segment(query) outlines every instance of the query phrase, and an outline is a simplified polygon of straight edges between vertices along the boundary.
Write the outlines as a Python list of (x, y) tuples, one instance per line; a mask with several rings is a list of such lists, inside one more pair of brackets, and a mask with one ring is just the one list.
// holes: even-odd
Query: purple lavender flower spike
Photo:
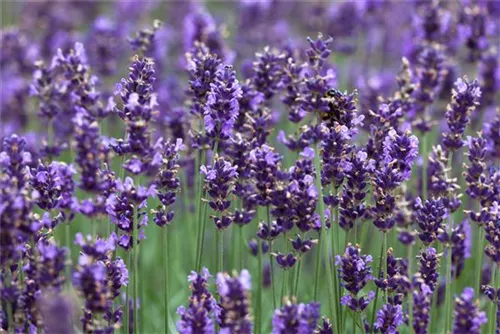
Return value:
[(174, 210), (168, 211), (167, 208), (175, 203), (176, 197), (176, 193), (180, 187), (180, 178), (177, 176), (179, 168), (179, 151), (185, 148), (180, 138), (174, 142), (168, 141), (161, 146), (161, 152), (158, 157), (161, 158), (161, 165), (157, 174), (156, 181), (156, 185), (158, 192), (158, 198), (162, 204), (152, 212), (155, 214), (154, 221), (160, 227), (167, 225), (172, 221), (174, 214)]
[(374, 324), (374, 328), (384, 334), (398, 334), (397, 328), (403, 324), (404, 322), (403, 314), (401, 305), (397, 305), (385, 304), (377, 313), (376, 320)]
[(73, 316), (73, 306), (70, 300), (66, 297), (60, 294), (45, 293), (39, 297), (38, 304), (42, 318), (44, 331), (48, 333), (72, 333), (74, 329), (71, 320)]
[(489, 47), (488, 36), (491, 32), (491, 26), (485, 7), (478, 4), (472, 4), (463, 7), (461, 12), (459, 13), (458, 32), (460, 40), (465, 44), (469, 51), (467, 61), (474, 62), (478, 61)]
[(78, 265), (72, 276), (73, 285), (80, 294), (84, 297), (85, 301), (82, 318), (83, 331), (88, 333), (92, 329), (99, 329), (105, 332), (110, 330), (115, 326), (121, 326), (121, 309), (113, 310), (113, 302), (115, 298), (119, 296), (121, 288), (128, 284), (128, 271), (122, 259), (118, 257), (113, 260), (112, 252), (115, 248), (115, 243), (116, 235), (113, 233), (109, 239), (98, 239), (94, 240), (89, 236), (85, 239), (81, 234), (77, 234), (75, 242), (82, 248), (82, 252), (78, 260)]
[[(117, 225), (122, 234), (119, 236), (118, 245), (128, 251), (144, 237), (142, 227), (146, 226), (148, 217), (145, 210), (147, 203), (147, 199), (156, 195), (156, 188), (154, 184), (147, 188), (140, 186), (135, 186), (131, 178), (127, 177), (124, 182), (118, 182), (117, 188), (119, 192), (108, 197), (106, 201), (106, 211), (110, 218), (112, 223)], [(139, 240), (133, 241), (134, 220), (138, 226), (136, 227), (139, 231)], [(134, 211), (137, 211), (137, 216), (134, 218)]]
[(500, 76), (499, 57), (498, 50), (492, 48), (481, 57), (478, 70), (479, 82), (481, 89), (482, 94), (481, 97), (481, 107), (483, 108), (494, 105), (495, 97), (496, 93), (500, 87)]
[(352, 310), (356, 312), (363, 311), (374, 297), (373, 291), (369, 292), (367, 296), (362, 296), (358, 298), (358, 294), (373, 277), (371, 273), (371, 267), (372, 257), (369, 255), (362, 255), (359, 246), (353, 246), (349, 244), (343, 256), (336, 256), (336, 265), (340, 268), (338, 269), (340, 277), (343, 281), (343, 287), (350, 293), (341, 298), (341, 304), (346, 305)]
[(487, 318), (485, 312), (481, 312), (478, 304), (474, 299), (474, 290), (468, 286), (459, 297), (457, 295), (455, 302), (455, 310), (454, 315), (455, 319), (453, 329), (453, 333), (462, 334), (470, 333), (471, 334), (477, 334), (481, 333), (481, 326), (487, 322)]
[(373, 184), (374, 188), (375, 205), (372, 209), (372, 214), (374, 218), (373, 224), (382, 231), (389, 231), (395, 224), (394, 214), (395, 206), (395, 197), (393, 193), (402, 183), (410, 178), (412, 165), (418, 154), (418, 140), (416, 136), (405, 133), (400, 134), (396, 130), (392, 129), (388, 133), (383, 142), (383, 149), (379, 168), (375, 170)]
[(237, 277), (231, 277), (225, 273), (218, 273), (216, 282), (217, 286), (217, 290), (220, 297), (220, 301), (218, 305), (220, 309), (218, 317), (218, 322), (221, 329), (219, 333), (224, 334), (236, 333), (241, 334), (251, 334), (253, 331), (253, 324), (251, 320), (250, 309), (250, 302), (249, 293), (251, 290), (251, 280), (250, 273), (244, 269)]
[(238, 99), (241, 98), (241, 90), (234, 70), (232, 70), (232, 66), (226, 65), (216, 72), (214, 83), (209, 84), (211, 88), (207, 97), (207, 101), (204, 114), (205, 128), (208, 136), (216, 140), (224, 140), (230, 138), (239, 110), (239, 104)]
[(471, 227), (468, 221), (469, 220), (465, 220), (453, 229), (451, 239), (452, 249), (452, 253), (453, 277), (459, 277), (464, 267), (464, 263), (466, 259), (470, 258), (471, 254), (472, 238), (472, 232)]
[(333, 327), (328, 318), (323, 317), (322, 319), (322, 323), (318, 325), (315, 333), (320, 334), (333, 334)]
[(38, 206), (44, 210), (50, 210), (57, 207), (62, 209), (67, 208), (71, 205), (74, 188), (73, 176), (76, 172), (73, 167), (60, 162), (53, 162), (49, 165), (46, 165), (39, 161), (37, 168), (32, 168), (30, 172), (31, 176), (31, 185), (34, 190), (32, 196)]
[(344, 185), (340, 200), (340, 210), (339, 225), (346, 230), (350, 230), (358, 220), (364, 216), (366, 210), (365, 199), (367, 192), (366, 188), (368, 183), (369, 173), (373, 168), (374, 160), (368, 160), (366, 151), (359, 150), (349, 158), (344, 168), (347, 181)]
[(431, 300), (430, 295), (431, 297), (432, 292), (428, 286), (424, 283), (419, 283), (413, 293), (413, 301), (414, 305), (413, 312), (413, 324), (411, 324), (416, 334), (428, 334), (427, 328), (429, 323), (430, 318)]
[(121, 42), (122, 34), (119, 24), (116, 23), (109, 18), (100, 16), (94, 22), (89, 32), (88, 40), (89, 60), (92, 68), (96, 70), (99, 75), (108, 76), (115, 74), (117, 70), (119, 60), (120, 60), (119, 56), (123, 50), (123, 46)]
[(470, 115), (475, 110), (481, 96), (481, 91), (477, 79), (470, 83), (466, 77), (457, 79), (452, 94), (452, 102), (447, 106), (447, 110), (445, 115), (448, 127), (448, 131), (443, 134), (443, 145), (450, 151), (455, 151), (459, 149), (464, 145), (462, 138), (466, 128), (470, 121)]
[(191, 334), (195, 333), (206, 334), (214, 334), (213, 317), (218, 307), (214, 298), (207, 288), (208, 280), (211, 276), (207, 269), (203, 268), (201, 273), (192, 272), (188, 277), (188, 279), (191, 283), (190, 287), (191, 291), (191, 295), (189, 299), (189, 304), (188, 309), (181, 305), (177, 310), (178, 315), (179, 313), (181, 319), (177, 323), (177, 330), (182, 334)]
[(210, 197), (209, 204), (212, 209), (217, 212), (218, 216), (214, 217), (214, 221), (218, 229), (222, 230), (228, 227), (234, 219), (228, 210), (232, 202), (228, 199), (238, 175), (236, 166), (232, 166), (231, 163), (222, 157), (216, 157), (213, 167), (201, 166), (201, 173), (205, 175), (205, 184), (207, 192)]
[(443, 232), (443, 228), (442, 223), (446, 216), (446, 210), (441, 199), (436, 199), (432, 198), (422, 203), (422, 199), (417, 198), (415, 202), (416, 216), (417, 223), (420, 229), (419, 234), (420, 239), (424, 244), (428, 246), (434, 242), (438, 237), (439, 233)]
[(276, 183), (277, 183), (281, 158), (279, 154), (275, 153), (273, 148), (265, 144), (252, 150), (249, 155), (250, 167), (251, 171), (250, 174), (255, 180), (255, 187), (257, 188), (256, 199), (258, 205), (265, 206), (271, 204), (271, 190), (275, 189)]
[(291, 253), (285, 254), (278, 253), (274, 256), (276, 256), (276, 261), (279, 266), (285, 270), (293, 268), (296, 263), (298, 259), (298, 257), (294, 256), (294, 254), (290, 252)]
[(296, 334), (300, 334), (313, 333), (320, 317), (320, 303), (301, 304), (297, 304), (293, 301), (288, 300), (281, 309), (275, 310), (272, 321), (272, 334), (283, 334), (287, 333)]
[(438, 267), (439, 269), (440, 256), (434, 248), (430, 247), (426, 249), (421, 251), (419, 257), (419, 271), (415, 274), (417, 284), (424, 284), (432, 291), (434, 291), (437, 285), (439, 274)]
[(498, 106), (495, 111), (495, 114), (491, 122), (486, 123), (484, 126), (484, 136), (487, 141), (487, 147), (488, 155), (495, 159), (499, 159), (500, 157), (500, 109)]
[(265, 47), (262, 52), (256, 53), (256, 60), (253, 64), (253, 71), (251, 79), (251, 85), (256, 91), (263, 94), (266, 100), (270, 100), (277, 93), (283, 88), (283, 69), (285, 65), (285, 54), (275, 49)]
[(436, 99), (439, 94), (445, 78), (447, 74), (445, 59), (442, 48), (438, 45), (432, 45), (424, 47), (419, 56), (418, 65), (415, 71), (415, 75), (417, 83), (412, 97), (415, 99), (414, 121), (416, 128), (424, 132), (427, 132), (431, 130), (431, 126), (427, 109)]
[(162, 26), (162, 22), (158, 20), (154, 20), (152, 26), (140, 30), (136, 32), (135, 36), (133, 38), (129, 38), (129, 42), (131, 46), (132, 50), (137, 51), (144, 55), (153, 48), (153, 45), (155, 41), (155, 35), (158, 30)]

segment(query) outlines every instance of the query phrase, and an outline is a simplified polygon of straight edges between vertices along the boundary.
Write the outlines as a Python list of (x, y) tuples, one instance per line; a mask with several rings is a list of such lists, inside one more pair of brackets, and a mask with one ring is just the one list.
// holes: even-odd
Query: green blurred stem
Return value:
[[(321, 164), (320, 149), (317, 142), (314, 145), (315, 155), (314, 160), (316, 176), (316, 185), (318, 196), (318, 203), (317, 207), (321, 220), (321, 229), (319, 233), (318, 250), (316, 260), (316, 272), (314, 288), (314, 300), (318, 301), (319, 284), (321, 272), (321, 253), (323, 253), (326, 268), (328, 299), (330, 310), (330, 316), (332, 320), (335, 315), (334, 286), (332, 276), (332, 272), (329, 252), (327, 242), (327, 231), (325, 221), (324, 209), (323, 192), (321, 181)], [(320, 122), (318, 119), (318, 125)]]
[(138, 332), (139, 326), (138, 310), (137, 303), (137, 299), (139, 295), (138, 291), (139, 275), (138, 265), (139, 249), (138, 236), (139, 234), (137, 205), (134, 205), (133, 230), (133, 246), (132, 248), (134, 265), (133, 263), (133, 302), (134, 308), (133, 306), (134, 324), (134, 333)]
[(293, 294), (298, 300), (298, 290), (300, 275), (301, 268), (301, 264), (302, 262), (300, 257), (298, 260), (298, 263), (296, 269), (296, 274), (294, 286), (294, 290)]
[[(282, 283), (282, 288), (280, 302), (280, 306), (283, 306), (283, 302), (284, 298), (288, 293), (287, 288), (288, 290), (288, 270), (284, 270), (283, 272)], [(289, 250), (289, 244), (287, 231), (285, 231), (284, 236), (283, 238), (286, 246), (286, 254), (288, 254)]]
[[(445, 334), (451, 329), (452, 319), (452, 297), (453, 285), (454, 283), (451, 278), (452, 262), (452, 249), (450, 241), (446, 246), (448, 250), (447, 254), (446, 269), (445, 276), (446, 274), (445, 303)], [(450, 237), (452, 234), (454, 222), (453, 219), (453, 215), (450, 211), (449, 215), (448, 234)], [(451, 150), (448, 162), (448, 168), (450, 175), (448, 176), (452, 177), (452, 170), (453, 152)]]
[[(497, 300), (497, 296), (495, 296), (493, 302), (489, 303), (488, 318), (488, 332), (486, 333), (495, 333), (496, 315)], [(498, 288), (498, 281), (499, 271), (498, 264), (494, 263), (493, 266), (492, 282), (495, 290), (496, 292)]]
[[(335, 319), (331, 319), (335, 321), (335, 327), (339, 332), (343, 329), (341, 328), (342, 308), (338, 305), (340, 305), (340, 285), (338, 281), (338, 277), (335, 266), (334, 264), (332, 267), (332, 272), (334, 288), (334, 308), (333, 312), (335, 316)], [(339, 255), (339, 249), (340, 245), (339, 240), (339, 207), (338, 205), (333, 209), (331, 211), (331, 218), (333, 217), (330, 227), (331, 231), (331, 235), (332, 255), (335, 260), (335, 255)], [(333, 187), (334, 196), (338, 196), (338, 188)]]
[[(379, 292), (379, 288), (377, 285), (375, 295), (374, 304), (372, 310), (372, 314), (370, 324), (371, 331), (373, 334), (373, 328), (375, 320), (375, 315), (376, 317), (378, 298)], [(381, 246), (379, 258), (379, 264), (378, 273), (377, 277), (380, 277), (382, 272), (383, 264), (383, 260), (385, 252), (384, 249), (384, 241)], [(386, 233), (384, 232), (383, 231), (384, 235), (384, 240), (386, 240)]]
[(428, 158), (427, 154), (428, 148), (428, 137), (429, 137), (427, 133), (423, 133), (422, 136), (422, 155), (423, 159), (422, 170), (422, 193), (423, 201), (425, 201), (428, 197), (427, 193), (428, 191), (427, 167), (428, 163)]
[(165, 226), (163, 233), (163, 247), (166, 253), (164, 257), (164, 280), (165, 288), (164, 305), (165, 309), (164, 320), (164, 325), (165, 333), (169, 333), (169, 275), (169, 267), (168, 269), (170, 259), (169, 244), (168, 226)]
[[(384, 279), (385, 279), (387, 275), (387, 269), (388, 271), (387, 264), (387, 232), (384, 232), (383, 247), (383, 249), (382, 256), (383, 254), (382, 261), (384, 268), (383, 280)], [(387, 305), (388, 301), (388, 291), (387, 288), (384, 292), (385, 298), (385, 302)]]
[(478, 292), (480, 291), (481, 279), (483, 260), (484, 245), (485, 233), (484, 227), (481, 225), (476, 225), (478, 229), (477, 237), (478, 247), (476, 247), (475, 266), (475, 270), (474, 291)]
[(218, 247), (217, 250), (217, 272), (219, 273), (223, 271), (223, 230), (221, 230), (217, 229), (216, 234), (216, 239)]
[(246, 244), (245, 246), (243, 231), (243, 225), (239, 225), (238, 228), (239, 235), (240, 245), (238, 248), (239, 267), (239, 271), (240, 271), (244, 268), (243, 259), (243, 248), (245, 248)]
[(257, 296), (258, 302), (257, 309), (258, 315), (256, 321), (256, 333), (260, 333), (260, 329), (262, 328), (262, 312), (263, 302), (262, 298), (263, 284), (263, 275), (262, 270), (263, 270), (262, 266), (263, 262), (262, 245), (262, 242), (260, 238), (258, 238), (258, 278), (257, 276), (258, 283), (258, 287)]
[[(272, 288), (273, 306), (275, 310), (276, 308), (276, 297), (275, 280), (274, 271), (273, 250), (273, 240), (270, 238), (268, 239), (269, 243), (269, 258), (270, 264), (271, 284)], [(271, 226), (270, 209), (269, 205), (267, 205), (266, 210), (267, 221), (268, 231), (269, 235), (271, 232)]]
[[(411, 290), (408, 296), (409, 322), (409, 330), (410, 334), (414, 333), (413, 324), (413, 294)], [(413, 251), (414, 245), (412, 242), (408, 247), (408, 277), (413, 277)]]
[(206, 221), (204, 216), (202, 216), (203, 206), (206, 212), (206, 202), (203, 201), (203, 199), (205, 192), (203, 185), (203, 175), (199, 172), (199, 168), (204, 164), (206, 157), (205, 152), (200, 151), (198, 169), (194, 174), (198, 176), (197, 195), (198, 200), (197, 211), (197, 238), (196, 263), (196, 271), (200, 271), (201, 262), (202, 242), (202, 234), (204, 234), (205, 230)]
[[(125, 323), (125, 329), (126, 329), (125, 333), (128, 334), (130, 333), (130, 303), (130, 296), (132, 293), (132, 282), (130, 279), (127, 286), (127, 288), (125, 306), (125, 312), (126, 316)], [(132, 252), (130, 248), (127, 252), (127, 263), (126, 263), (128, 271), (130, 272), (132, 264)]]

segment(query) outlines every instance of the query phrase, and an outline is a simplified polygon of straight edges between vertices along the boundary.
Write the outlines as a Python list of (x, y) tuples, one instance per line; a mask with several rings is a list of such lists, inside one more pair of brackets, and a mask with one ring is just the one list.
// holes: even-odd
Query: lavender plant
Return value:
[(494, 333), (500, 331), (500, 128), (498, 42), (500, 10), (497, 1), (349, 1), (335, 2), (240, 1), (119, 1), (2, 2), (0, 70), (0, 333), (301, 333)]

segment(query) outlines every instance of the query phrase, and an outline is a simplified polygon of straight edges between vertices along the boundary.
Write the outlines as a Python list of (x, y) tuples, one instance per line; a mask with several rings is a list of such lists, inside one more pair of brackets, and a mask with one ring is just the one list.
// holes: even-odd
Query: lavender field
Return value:
[(161, 334), (309, 334), (380, 333), (449, 334), (500, 333), (500, 72), (500, 0), (422, 1), (359, 0), (353, 1), (286, 1), (282, 0), (198, 1), (79, 1), (1, 1), (0, 93), (0, 333), (61, 334)]

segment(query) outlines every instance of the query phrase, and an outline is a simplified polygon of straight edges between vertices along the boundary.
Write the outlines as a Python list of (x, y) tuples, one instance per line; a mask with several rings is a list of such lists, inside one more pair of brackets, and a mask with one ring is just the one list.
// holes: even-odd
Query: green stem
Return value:
[(216, 231), (216, 237), (218, 246), (217, 263), (217, 272), (219, 273), (223, 271), (223, 236), (223, 230), (220, 230)]
[(138, 332), (139, 326), (137, 299), (139, 295), (138, 290), (138, 283), (139, 279), (138, 264), (139, 246), (138, 241), (138, 219), (137, 214), (138, 214), (136, 205), (134, 206), (133, 229), (133, 246), (132, 248), (134, 265), (133, 266), (133, 285), (134, 289), (133, 294), (133, 302), (134, 308), (133, 306), (134, 324), (134, 333)]
[[(288, 278), (288, 270), (284, 270), (283, 273), (283, 278), (281, 295), (280, 302), (280, 306), (283, 306), (284, 297), (287, 295), (288, 291), (287, 292)], [(287, 236), (287, 232), (286, 230), (283, 236), (283, 237), (286, 247), (286, 254), (288, 254), (289, 250), (289, 244)]]
[(298, 299), (298, 290), (300, 275), (301, 268), (301, 264), (302, 262), (300, 258), (299, 259), (298, 264), (296, 270), (296, 275), (295, 282), (294, 291), (293, 295)]
[[(495, 296), (494, 301), (489, 304), (488, 317), (488, 333), (495, 333), (496, 315), (495, 317), (496, 312), (497, 296)], [(499, 274), (499, 269), (497, 264), (493, 264), (492, 282), (496, 292), (498, 287), (497, 283)]]
[(314, 289), (314, 300), (318, 300), (319, 283), (321, 271), (321, 255), (322, 251), (326, 267), (327, 285), (328, 295), (328, 300), (330, 308), (330, 317), (333, 318), (335, 311), (336, 304), (334, 300), (334, 286), (332, 276), (332, 272), (329, 252), (327, 242), (328, 239), (322, 239), (327, 237), (327, 231), (325, 221), (324, 210), (323, 191), (321, 183), (321, 163), (320, 150), (316, 142), (314, 146), (315, 152), (314, 160), (316, 177), (316, 186), (318, 194), (318, 201), (317, 210), (319, 211), (319, 215), (321, 219), (321, 229), (319, 233), (318, 250), (316, 260), (316, 273)]
[[(198, 176), (197, 195), (198, 200), (197, 211), (197, 242), (196, 259), (195, 261), (196, 265), (196, 269), (198, 272), (201, 270), (200, 265), (200, 259), (202, 250), (201, 249), (202, 242), (201, 241), (202, 237), (202, 233), (204, 233), (205, 227), (205, 220), (203, 215), (202, 217), (202, 206), (207, 204), (202, 201), (204, 195), (203, 182), (203, 178), (202, 174), (197, 171), (194, 173)], [(206, 157), (203, 151), (201, 151), (199, 157), (200, 162), (198, 168), (203, 164)]]
[[(413, 324), (413, 295), (410, 290), (409, 296), (408, 294), (409, 300), (408, 298), (409, 316), (409, 329), (410, 333), (414, 333)], [(409, 246), (408, 251), (408, 277), (413, 277), (413, 248), (414, 246), (412, 242)]]
[[(386, 258), (387, 252), (387, 232), (384, 232), (383, 247), (384, 251), (382, 253), (383, 255), (382, 262), (384, 266), (384, 270), (383, 279), (384, 279), (384, 281), (387, 276), (387, 262)], [(388, 291), (387, 288), (384, 292), (385, 298), (385, 302), (387, 305), (388, 301)]]
[(240, 243), (240, 247), (238, 247), (239, 259), (239, 268), (240, 272), (244, 267), (243, 260), (243, 248), (247, 247), (246, 246), (244, 241), (243, 230), (243, 225), (241, 225), (238, 227)]
[(482, 225), (475, 225), (478, 227), (477, 240), (479, 244), (479, 247), (476, 247), (476, 253), (475, 260), (476, 258), (475, 269), (475, 274), (474, 287), (475, 291), (479, 293), (480, 289), (481, 281), (481, 276), (483, 261), (484, 244), (485, 236), (485, 231)]
[[(341, 323), (340, 319), (342, 318), (342, 308), (338, 305), (340, 305), (340, 296), (341, 292), (335, 265), (332, 265), (332, 272), (334, 288), (334, 319), (332, 319), (335, 323), (335, 327), (339, 333), (342, 329), (340, 325)], [(331, 222), (331, 235), (332, 255), (335, 260), (335, 255), (339, 255), (339, 223), (339, 206), (337, 205), (333, 211), (330, 216), (334, 218)], [(338, 188), (333, 188), (334, 194), (336, 197), (338, 194)]]
[(164, 323), (165, 333), (169, 333), (169, 271), (168, 269), (170, 257), (169, 247), (168, 234), (168, 226), (165, 226), (163, 236), (163, 247), (166, 253), (164, 257), (164, 273), (165, 287), (164, 306), (165, 310), (164, 319)]
[[(373, 327), (374, 325), (377, 308), (378, 298), (379, 292), (379, 288), (377, 285), (375, 295), (374, 304), (372, 310), (372, 314), (370, 324), (371, 331), (373, 334)], [(381, 273), (382, 273), (383, 259), (385, 251), (384, 250), (384, 243), (382, 243), (380, 251), (379, 262), (379, 266), (378, 273), (377, 277), (380, 277)], [(384, 234), (385, 236), (385, 231)]]
[[(273, 246), (272, 248), (273, 241), (270, 237), (269, 240), (269, 257), (270, 265), (271, 283), (272, 289), (273, 305), (275, 310), (276, 308), (276, 295), (275, 284), (274, 267), (273, 254), (272, 256), (273, 250)], [(266, 208), (268, 232), (271, 233), (271, 226), (270, 211), (269, 204)]]
[(65, 234), (66, 244), (68, 251), (68, 262), (66, 268), (66, 286), (69, 290), (70, 289), (71, 285), (71, 271), (72, 259), (71, 250), (70, 223), (68, 218), (68, 221), (64, 223)]
[[(450, 242), (446, 246), (448, 250), (447, 255), (446, 270), (445, 275), (446, 273), (445, 304), (445, 334), (451, 329), (452, 319), (452, 297), (453, 285), (454, 283), (451, 278), (452, 262), (452, 248)], [(451, 236), (453, 229), (453, 214), (450, 212), (449, 214), (448, 235)], [(452, 176), (452, 170), (453, 152), (451, 152), (449, 157), (448, 163), (448, 167), (451, 178)]]
[(263, 261), (262, 246), (262, 242), (260, 238), (258, 238), (258, 274), (257, 278), (258, 282), (258, 291), (257, 296), (258, 302), (258, 306), (257, 313), (258, 311), (258, 316), (256, 320), (256, 333), (260, 333), (260, 329), (262, 328), (262, 310), (263, 304), (262, 300), (263, 282), (262, 265)]
[[(130, 303), (130, 297), (132, 294), (132, 282), (130, 279), (129, 282), (127, 286), (127, 291), (126, 295), (125, 308), (126, 317), (125, 324), (126, 334), (130, 333)], [(128, 249), (127, 256), (127, 268), (130, 272), (131, 269), (132, 263), (132, 257), (131, 259), (132, 251)]]
[(428, 187), (427, 172), (428, 157), (427, 156), (428, 136), (425, 132), (422, 136), (422, 155), (423, 159), (422, 170), (422, 194), (423, 200), (424, 202), (427, 198)]

